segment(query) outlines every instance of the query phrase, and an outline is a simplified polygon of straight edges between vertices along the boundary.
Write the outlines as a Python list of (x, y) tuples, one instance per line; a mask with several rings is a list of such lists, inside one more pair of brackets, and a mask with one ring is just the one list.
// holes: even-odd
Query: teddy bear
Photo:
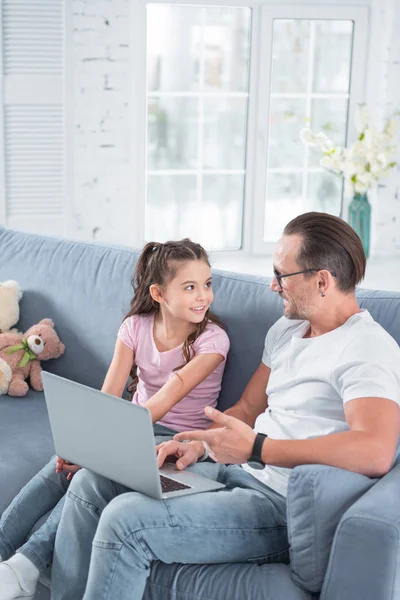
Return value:
[(61, 342), (55, 330), (53, 321), (46, 318), (31, 327), (25, 334), (11, 332), (0, 334), (0, 393), (18, 397), (25, 396), (28, 391), (29, 387), (25, 380), (29, 377), (32, 388), (37, 391), (43, 391), (40, 361), (57, 358), (64, 354), (65, 346)]
[(22, 296), (22, 292), (18, 283), (12, 279), (4, 282), (0, 282), (0, 334), (10, 331), (16, 332), (17, 330), (11, 328), (18, 322), (20, 313), (19, 308), (19, 302)]

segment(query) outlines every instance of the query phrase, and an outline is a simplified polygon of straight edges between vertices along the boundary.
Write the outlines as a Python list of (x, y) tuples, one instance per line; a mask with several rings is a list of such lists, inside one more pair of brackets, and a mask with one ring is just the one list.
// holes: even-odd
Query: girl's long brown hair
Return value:
[[(178, 266), (187, 261), (201, 260), (210, 266), (208, 255), (201, 245), (193, 242), (189, 238), (178, 241), (170, 241), (165, 243), (151, 242), (145, 246), (138, 260), (132, 282), (134, 294), (130, 304), (130, 310), (123, 320), (134, 315), (149, 314), (157, 314), (160, 310), (160, 305), (152, 299), (150, 292), (150, 286), (154, 284), (163, 286), (175, 277)], [(206, 329), (208, 322), (212, 322), (224, 329), (222, 322), (208, 309), (203, 320), (197, 324), (196, 329), (188, 336), (183, 345), (182, 352), (185, 362), (174, 370), (180, 369), (194, 357), (195, 353), (193, 346), (194, 342)], [(131, 399), (137, 387), (138, 378), (136, 364), (131, 369), (130, 376), (132, 380), (128, 387), (128, 391)]]

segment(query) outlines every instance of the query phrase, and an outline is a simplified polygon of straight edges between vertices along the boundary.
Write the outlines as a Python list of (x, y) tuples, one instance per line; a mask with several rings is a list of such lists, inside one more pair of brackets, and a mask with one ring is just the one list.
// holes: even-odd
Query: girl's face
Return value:
[(193, 323), (198, 323), (202, 321), (214, 298), (212, 289), (211, 270), (208, 264), (202, 260), (194, 260), (178, 264), (175, 277), (161, 290), (161, 299), (156, 298), (164, 308), (174, 317)]

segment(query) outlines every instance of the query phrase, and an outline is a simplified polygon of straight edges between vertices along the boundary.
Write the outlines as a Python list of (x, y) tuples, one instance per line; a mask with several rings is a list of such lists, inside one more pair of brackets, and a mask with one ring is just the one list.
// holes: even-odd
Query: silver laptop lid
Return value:
[(121, 483), (137, 491), (142, 492), (155, 498), (162, 498), (156, 455), (151, 415), (147, 409), (132, 403), (44, 371), (42, 375), (45, 397), (47, 405), (54, 444), (57, 455), (73, 463), (89, 469), (103, 476)]

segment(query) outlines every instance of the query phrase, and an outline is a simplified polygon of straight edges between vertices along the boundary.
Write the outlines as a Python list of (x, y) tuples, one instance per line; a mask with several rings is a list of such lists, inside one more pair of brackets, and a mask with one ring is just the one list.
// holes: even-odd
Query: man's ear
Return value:
[(157, 284), (152, 284), (149, 289), (150, 293), (151, 296), (154, 301), (160, 304), (163, 302), (162, 290), (161, 289)]
[(329, 286), (329, 272), (325, 270), (321, 270), (318, 274), (318, 292), (321, 292), (325, 294), (326, 291)]

